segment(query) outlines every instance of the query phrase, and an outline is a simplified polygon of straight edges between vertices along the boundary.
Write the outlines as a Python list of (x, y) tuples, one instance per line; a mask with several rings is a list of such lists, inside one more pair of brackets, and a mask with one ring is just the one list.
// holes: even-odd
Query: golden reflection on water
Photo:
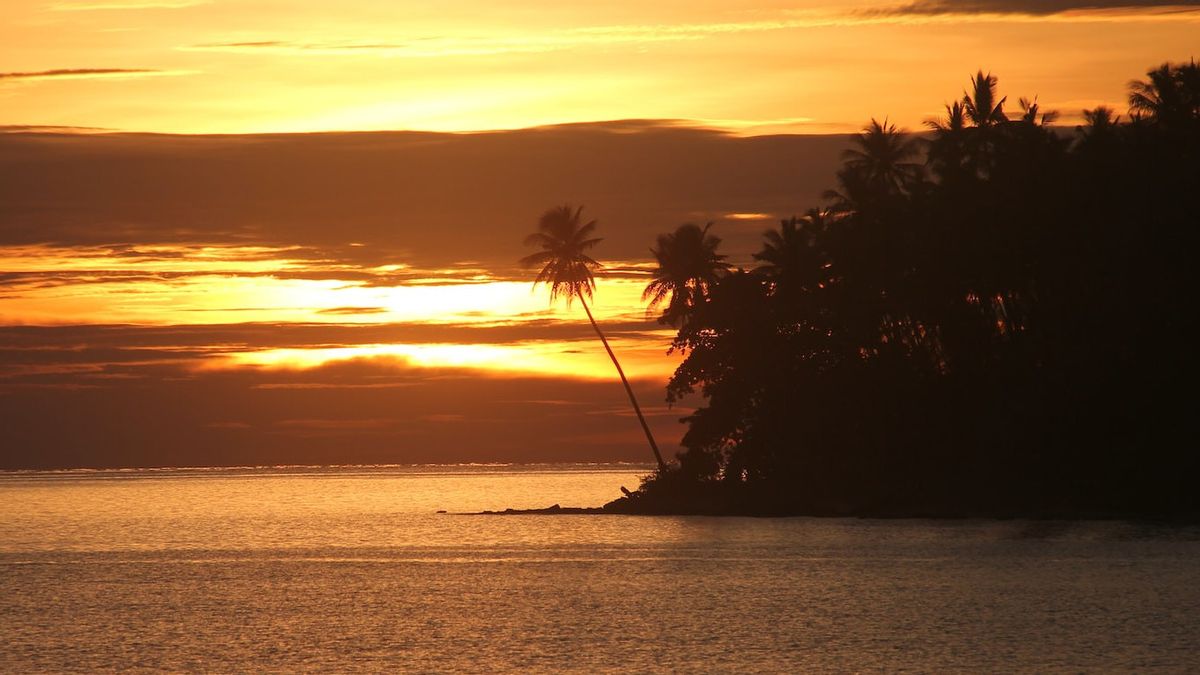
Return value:
[[(204, 550), (242, 551), (376, 546), (425, 547), (439, 544), (460, 545), (480, 538), (447, 535), (460, 520), (436, 517), (435, 511), (466, 512), (509, 508), (539, 508), (555, 502), (573, 506), (599, 506), (619, 496), (620, 485), (634, 487), (647, 468), (639, 465), (434, 465), (430, 466), (294, 467), (37, 472), (18, 474), (0, 472), (0, 552)], [(494, 521), (485, 534), (508, 546), (525, 543), (502, 527), (520, 523)], [(303, 521), (318, 527), (303, 533), (296, 526)], [(411, 528), (411, 516), (421, 516), (421, 525)]]
[(0, 616), (4, 617), (0, 659), (6, 672), (104, 672), (135, 669), (175, 671), (466, 672), (611, 672), (764, 672), (916, 671), (929, 672), (1028, 672), (1192, 672), (1199, 652), (1200, 538), (1195, 527), (1112, 521), (1068, 522), (601, 516), (466, 516), (454, 511), (603, 504), (649, 468), (574, 465), (564, 466), (294, 467), (0, 474)]

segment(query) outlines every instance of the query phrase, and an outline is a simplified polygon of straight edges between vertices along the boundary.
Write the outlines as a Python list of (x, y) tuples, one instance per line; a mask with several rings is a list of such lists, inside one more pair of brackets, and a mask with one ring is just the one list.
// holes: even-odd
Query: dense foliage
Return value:
[(1193, 259), (1200, 241), (1200, 68), (1194, 63), (1162, 66), (1130, 85), (1130, 111), (1123, 120), (1105, 107), (1084, 112), (1086, 123), (1073, 131), (1052, 125), (1055, 116), (1027, 99), (1011, 114), (993, 76), (978, 73), (967, 92), (918, 138), (874, 120), (855, 140), (824, 206), (766, 233), (756, 269), (727, 269), (708, 230), (689, 225), (657, 241), (658, 270), (648, 297), (667, 306), (662, 321), (680, 327), (673, 346), (687, 355), (667, 387), (671, 402), (698, 391), (706, 403), (690, 416), (677, 467), (653, 475), (625, 506), (642, 510), (781, 513), (1089, 515), (1197, 513), (1195, 415), (1197, 286)]

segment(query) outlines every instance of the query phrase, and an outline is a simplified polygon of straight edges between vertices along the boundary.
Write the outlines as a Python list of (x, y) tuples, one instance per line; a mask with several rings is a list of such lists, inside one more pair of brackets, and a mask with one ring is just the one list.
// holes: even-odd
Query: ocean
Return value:
[(1184, 671), (1200, 669), (1200, 528), (1143, 523), (1103, 522), (667, 517), (600, 515), (464, 516), (465, 512), (512, 507), (597, 506), (636, 486), (645, 467), (601, 465), (495, 466), (444, 466), (21, 472), (0, 474), (0, 672), (189, 671), (643, 672), (962, 671)]

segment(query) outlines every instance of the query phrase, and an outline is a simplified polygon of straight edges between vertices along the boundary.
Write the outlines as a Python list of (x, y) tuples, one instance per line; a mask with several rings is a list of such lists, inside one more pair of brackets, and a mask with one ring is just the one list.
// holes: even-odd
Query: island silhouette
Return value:
[[(644, 297), (677, 332), (670, 348), (685, 355), (666, 388), (668, 403), (697, 392), (706, 403), (682, 420), (688, 428), (674, 462), (665, 463), (626, 381), (626, 387), (658, 467), (637, 489), (599, 509), (548, 508), (537, 513), (1194, 518), (1198, 513), (1195, 415), (1197, 283), (1194, 259), (1200, 237), (1200, 67), (1194, 62), (1162, 65), (1130, 83), (1128, 115), (1103, 107), (1083, 111), (1084, 124), (1072, 131), (1052, 125), (1058, 115), (1023, 97), (1014, 111), (991, 73), (980, 72), (920, 137), (874, 119), (855, 139), (824, 202), (766, 232), (752, 268), (730, 268), (708, 228), (689, 223), (658, 237), (651, 251), (657, 263)], [(541, 268), (534, 282), (585, 306), (592, 293), (596, 221), (581, 223), (582, 207), (566, 205), (549, 210), (527, 242), (542, 248), (522, 262)]]

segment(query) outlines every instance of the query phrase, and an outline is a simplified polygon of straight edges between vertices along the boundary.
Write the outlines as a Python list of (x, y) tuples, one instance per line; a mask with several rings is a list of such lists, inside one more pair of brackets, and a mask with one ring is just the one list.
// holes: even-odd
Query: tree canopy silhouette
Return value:
[(689, 417), (677, 468), (661, 469), (619, 508), (665, 512), (927, 515), (1200, 515), (1190, 390), (1200, 374), (1193, 337), (1198, 313), (1194, 253), (1200, 245), (1200, 71), (1194, 62), (1157, 67), (1130, 85), (1128, 117), (1101, 106), (1083, 113), (1084, 124), (1072, 135), (1032, 98), (1021, 98), (1020, 115), (1006, 114), (997, 77), (978, 71), (963, 96), (919, 138), (875, 119), (854, 139), (827, 205), (787, 219), (765, 234), (756, 269), (721, 273), (719, 240), (693, 225), (659, 237), (654, 253), (659, 264), (645, 296), (656, 304), (674, 292), (662, 319), (680, 328), (672, 344), (686, 356), (666, 388), (669, 403), (697, 391), (705, 402)]
[(677, 325), (686, 321), (692, 309), (706, 301), (710, 287), (716, 284), (727, 270), (723, 256), (715, 252), (721, 240), (709, 232), (712, 222), (702, 227), (689, 223), (680, 226), (672, 233), (659, 235), (655, 247), (650, 250), (656, 261), (651, 280), (643, 294), (643, 300), (648, 300), (651, 311), (666, 302), (666, 307), (659, 318), (660, 323)]

